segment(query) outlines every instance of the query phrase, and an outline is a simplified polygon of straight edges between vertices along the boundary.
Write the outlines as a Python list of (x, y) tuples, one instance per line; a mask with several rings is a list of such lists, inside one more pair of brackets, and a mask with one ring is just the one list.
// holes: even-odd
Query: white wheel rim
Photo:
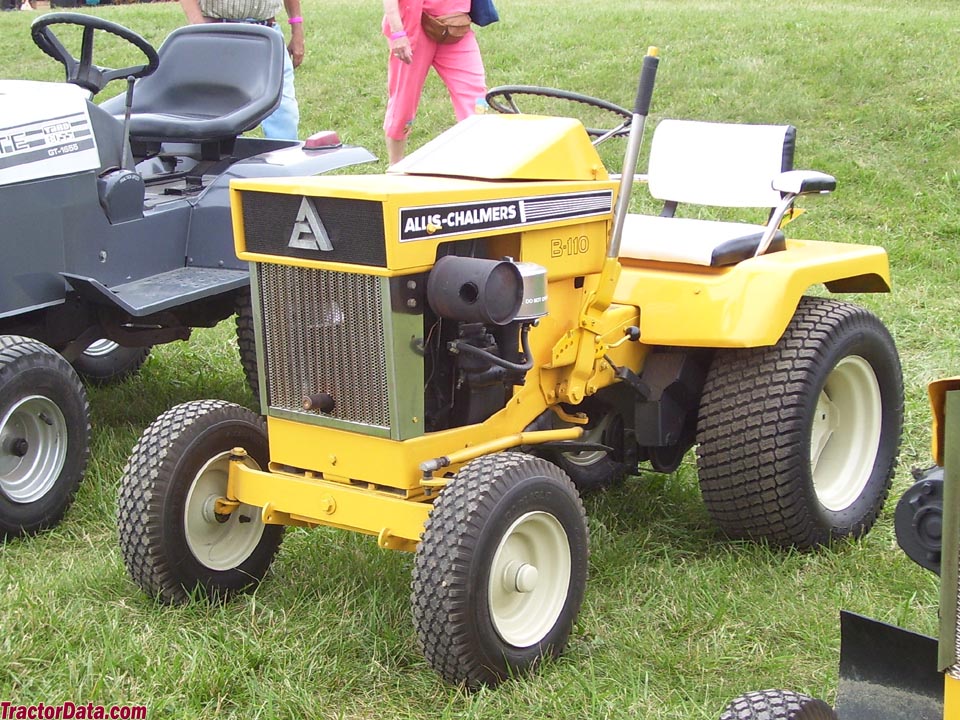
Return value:
[[(187, 544), (195, 558), (204, 566), (215, 571), (224, 571), (236, 568), (252, 554), (259, 543), (265, 529), (260, 508), (245, 504), (240, 505), (221, 522), (214, 511), (214, 503), (226, 493), (230, 456), (230, 452), (224, 452), (209, 460), (198, 472), (187, 495), (184, 511), (184, 528)], [(245, 462), (250, 466), (259, 469), (256, 463), (248, 457)]]
[(567, 536), (563, 526), (552, 514), (535, 510), (517, 519), (503, 535), (492, 561), (488, 589), (488, 598), (491, 618), (496, 632), (507, 643), (516, 647), (530, 647), (540, 642), (554, 626), (565, 604), (571, 576), (571, 553)]
[(64, 415), (54, 402), (47, 397), (36, 395), (25, 398), (14, 404), (0, 420), (0, 490), (11, 500), (18, 503), (31, 503), (45, 496), (54, 485), (62, 472), (66, 458), (68, 442), (67, 424)]
[(848, 356), (839, 362), (829, 375), (819, 396), (811, 431), (810, 461), (815, 491), (821, 504), (830, 511), (840, 511), (850, 506), (860, 497), (872, 474), (879, 449), (882, 418), (882, 401), (879, 383), (871, 364), (860, 356)]
[(101, 357), (109, 355), (120, 347), (117, 343), (107, 339), (101, 339), (93, 342), (85, 349), (83, 354), (92, 357)]

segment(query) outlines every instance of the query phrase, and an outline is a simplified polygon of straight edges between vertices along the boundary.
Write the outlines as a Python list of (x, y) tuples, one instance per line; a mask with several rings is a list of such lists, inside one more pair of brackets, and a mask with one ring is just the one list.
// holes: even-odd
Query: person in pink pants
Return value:
[(457, 121), (462, 120), (475, 112), (477, 100), (486, 94), (485, 73), (477, 39), (472, 29), (457, 42), (450, 44), (439, 44), (427, 37), (420, 25), (421, 11), (436, 16), (469, 11), (470, 0), (384, 0), (383, 34), (389, 39), (390, 55), (388, 66), (388, 100), (384, 126), (389, 162), (392, 166), (404, 156), (406, 142), (418, 107), (426, 77), (431, 67), (435, 69), (449, 91)]

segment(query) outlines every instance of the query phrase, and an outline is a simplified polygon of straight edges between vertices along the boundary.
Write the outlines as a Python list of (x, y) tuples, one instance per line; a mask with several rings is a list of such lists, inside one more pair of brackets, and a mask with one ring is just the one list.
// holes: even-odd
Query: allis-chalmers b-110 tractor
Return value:
[(842, 301), (804, 295), (816, 283), (838, 292), (889, 290), (888, 257), (879, 247), (786, 239), (781, 227), (798, 194), (832, 190), (833, 177), (791, 170), (794, 128), (663, 120), (654, 134), (648, 170), (649, 192), (671, 209), (684, 202), (773, 208), (767, 225), (628, 214), (627, 207), (658, 60), (649, 54), (633, 112), (585, 96), (564, 94), (565, 98), (613, 109), (628, 119), (605, 135), (630, 133), (622, 177), (611, 180), (583, 124), (573, 119), (516, 114), (518, 96), (552, 91), (519, 87), (491, 91), (490, 104), (514, 113), (475, 116), (447, 131), (383, 175), (236, 181), (231, 186), (237, 254), (251, 264), (262, 416), (219, 400), (181, 404), (158, 418), (139, 439), (124, 473), (117, 512), (123, 556), (133, 578), (148, 593), (168, 602), (184, 601), (196, 591), (218, 598), (259, 582), (275, 555), (285, 526), (331, 526), (371, 534), (382, 548), (415, 551), (411, 610), (425, 657), (445, 679), (470, 685), (493, 684), (563, 650), (585, 593), (589, 535), (579, 491), (611, 484), (643, 461), (669, 472), (696, 442), (702, 497), (725, 533), (806, 548), (868, 531), (885, 500), (895, 463), (902, 423), (902, 380), (893, 340), (875, 315)]

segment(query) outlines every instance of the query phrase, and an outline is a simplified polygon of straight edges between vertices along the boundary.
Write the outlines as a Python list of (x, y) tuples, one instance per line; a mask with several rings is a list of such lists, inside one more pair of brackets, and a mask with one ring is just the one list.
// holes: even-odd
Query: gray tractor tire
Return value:
[(151, 346), (141, 347), (125, 347), (106, 339), (94, 341), (72, 364), (74, 368), (83, 379), (93, 385), (104, 386), (119, 382), (137, 373), (145, 362), (151, 350)]
[(236, 335), (240, 360), (248, 384), (255, 398), (259, 399), (259, 374), (255, 338), (254, 319), (250, 291), (239, 293), (236, 300)]
[(901, 369), (894, 342), (883, 324), (866, 309), (834, 300), (804, 297), (778, 344), (768, 347), (718, 351), (710, 367), (701, 400), (698, 424), (698, 463), (701, 492), (710, 515), (728, 536), (763, 539), (775, 545), (811, 548), (845, 537), (861, 537), (872, 527), (886, 499), (894, 472), (902, 430), (903, 392)]
[[(629, 469), (624, 459), (626, 442), (624, 421), (618, 410), (594, 398), (587, 398), (578, 406), (568, 409), (572, 412), (585, 412), (591, 420), (585, 427), (581, 441), (601, 444), (614, 449), (612, 453), (602, 450), (586, 450), (578, 452), (562, 452), (552, 448), (542, 453), (545, 458), (555, 464), (568, 475), (580, 493), (584, 494), (609, 488), (623, 481)], [(554, 428), (568, 427), (558, 417), (554, 416)]]
[(85, 391), (75, 371), (63, 357), (39, 341), (14, 335), (0, 336), (0, 537), (5, 538), (34, 534), (57, 525), (72, 502), (84, 474), (88, 459), (90, 436), (89, 410)]

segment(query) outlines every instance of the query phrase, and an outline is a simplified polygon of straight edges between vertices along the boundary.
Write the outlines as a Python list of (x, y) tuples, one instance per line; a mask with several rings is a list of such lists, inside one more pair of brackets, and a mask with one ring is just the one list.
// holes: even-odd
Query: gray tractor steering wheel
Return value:
[[(524, 112), (518, 105), (518, 98), (533, 96), (551, 98), (601, 109), (612, 116), (609, 129), (590, 127), (585, 128), (589, 136), (595, 138), (623, 137), (629, 134), (632, 115), (631, 111), (597, 98), (557, 89), (544, 87), (520, 85), (496, 87), (487, 92), (486, 99), (490, 107), (500, 113), (517, 114)], [(616, 124), (614, 118), (620, 123)]]
[[(99, 92), (111, 81), (131, 76), (138, 78), (152, 74), (159, 66), (159, 57), (156, 50), (140, 35), (120, 25), (92, 15), (64, 12), (46, 14), (36, 19), (31, 26), (31, 34), (35, 43), (44, 53), (66, 66), (66, 81), (79, 86), (95, 94)], [(105, 68), (93, 64), (94, 33), (97, 29), (117, 36), (131, 43), (146, 56), (147, 63), (118, 69)], [(83, 32), (79, 59), (75, 58), (63, 45), (54, 33), (51, 26), (60, 24), (83, 26)]]

